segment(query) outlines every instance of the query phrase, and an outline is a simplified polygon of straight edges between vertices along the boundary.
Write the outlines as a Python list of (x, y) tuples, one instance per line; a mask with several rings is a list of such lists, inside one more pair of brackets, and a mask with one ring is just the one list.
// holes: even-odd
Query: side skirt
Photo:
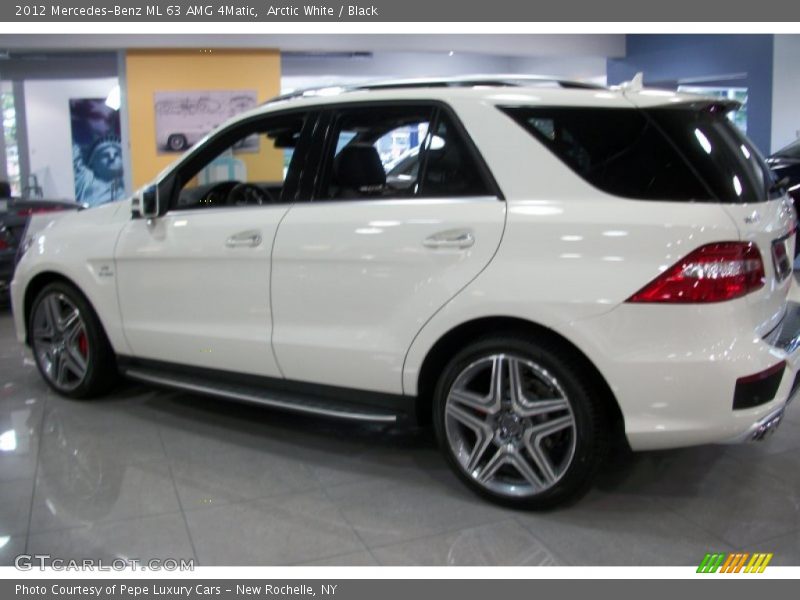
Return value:
[(331, 418), (384, 423), (405, 423), (414, 422), (415, 397), (372, 392), (236, 373), (120, 356), (117, 362), (121, 373), (131, 379), (158, 386), (299, 413)]

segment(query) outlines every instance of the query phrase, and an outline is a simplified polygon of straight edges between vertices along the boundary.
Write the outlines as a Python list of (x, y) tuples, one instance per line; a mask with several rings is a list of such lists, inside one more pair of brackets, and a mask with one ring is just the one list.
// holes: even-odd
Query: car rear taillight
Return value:
[(9, 249), (10, 245), (6, 239), (0, 234), (0, 251)]
[(668, 269), (626, 301), (632, 303), (708, 303), (725, 301), (740, 297), (763, 287), (765, 280), (764, 266), (760, 252), (755, 244), (743, 242), (720, 242), (703, 246), (695, 250)]

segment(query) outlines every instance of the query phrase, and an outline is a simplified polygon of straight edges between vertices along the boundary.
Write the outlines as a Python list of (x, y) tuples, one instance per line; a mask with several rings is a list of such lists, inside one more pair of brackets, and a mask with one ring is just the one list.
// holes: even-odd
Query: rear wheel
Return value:
[(60, 394), (74, 398), (87, 398), (101, 394), (109, 390), (116, 380), (117, 374), (115, 357), (101, 324), (90, 305), (80, 292), (69, 284), (59, 282), (47, 285), (34, 300), (30, 316), (29, 328), (32, 350), (38, 368), (47, 383)]
[(434, 397), (434, 423), (439, 443), (454, 470), (467, 485), (480, 494), (500, 503), (521, 508), (548, 508), (576, 498), (588, 489), (606, 450), (607, 443), (601, 404), (594, 401), (578, 375), (579, 368), (569, 355), (559, 349), (522, 338), (508, 336), (483, 339), (466, 348), (451, 360), (439, 380)]

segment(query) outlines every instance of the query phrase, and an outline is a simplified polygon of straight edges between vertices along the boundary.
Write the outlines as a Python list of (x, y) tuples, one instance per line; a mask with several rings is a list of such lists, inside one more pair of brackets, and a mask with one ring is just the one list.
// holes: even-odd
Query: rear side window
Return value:
[(455, 125), (441, 112), (431, 135), (425, 140), (425, 166), (420, 195), (427, 197), (461, 197), (493, 195), (482, 176), (479, 166), (470, 152), (466, 142), (459, 133)]
[(443, 108), (427, 104), (419, 105), (403, 103), (343, 107), (332, 110), (331, 138), (322, 161), (324, 166), (314, 196), (316, 200), (369, 200), (413, 198), (464, 197), (494, 195), (465, 135)]
[(755, 149), (722, 114), (691, 108), (638, 110), (634, 109), (570, 107), (563, 108), (516, 107), (502, 109), (590, 184), (610, 194), (633, 199), (675, 201), (718, 201), (734, 203), (759, 201), (767, 197), (771, 180), (761, 157)]

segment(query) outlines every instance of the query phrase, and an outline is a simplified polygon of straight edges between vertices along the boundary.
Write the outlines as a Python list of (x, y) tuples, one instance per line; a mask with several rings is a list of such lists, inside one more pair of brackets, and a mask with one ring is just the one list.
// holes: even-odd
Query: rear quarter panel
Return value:
[(608, 347), (597, 339), (595, 331), (582, 332), (579, 322), (612, 311), (666, 268), (699, 246), (710, 242), (739, 240), (739, 230), (720, 205), (705, 203), (683, 203), (631, 200), (610, 196), (590, 186), (490, 102), (461, 107), (456, 101), (454, 106), (505, 194), (508, 205), (507, 227), (499, 249), (491, 263), (473, 282), (435, 314), (422, 328), (407, 353), (403, 376), (404, 393), (416, 394), (420, 367), (430, 349), (443, 335), (462, 323), (479, 318), (502, 316), (522, 318), (553, 330), (567, 338), (600, 367)]

